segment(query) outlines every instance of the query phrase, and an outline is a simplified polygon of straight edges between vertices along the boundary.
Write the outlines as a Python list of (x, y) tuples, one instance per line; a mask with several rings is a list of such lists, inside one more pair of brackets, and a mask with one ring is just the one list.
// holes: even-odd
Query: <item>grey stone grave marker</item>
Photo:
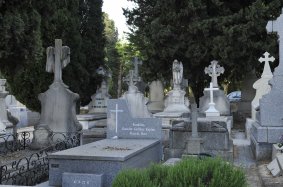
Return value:
[(122, 99), (111, 99), (109, 100), (108, 101), (108, 126), (107, 137), (110, 138), (117, 136), (116, 137), (124, 139), (161, 139), (161, 120), (156, 118), (134, 118), (132, 117), (127, 105), (126, 100)]

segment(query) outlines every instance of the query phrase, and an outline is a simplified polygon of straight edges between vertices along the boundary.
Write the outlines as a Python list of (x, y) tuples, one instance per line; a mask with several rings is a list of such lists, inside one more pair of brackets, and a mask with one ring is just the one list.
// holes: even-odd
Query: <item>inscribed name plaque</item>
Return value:
[(103, 174), (97, 174), (79, 173), (63, 173), (62, 176), (62, 187), (100, 187), (104, 186), (103, 183)]
[(108, 105), (107, 110), (107, 124), (108, 122), (107, 129), (108, 127), (107, 133), (107, 137), (110, 138), (116, 136), (123, 139), (161, 139), (162, 134), (161, 125), (161, 120), (157, 118), (132, 118), (132, 116), (129, 109), (125, 99), (109, 99), (107, 105)]

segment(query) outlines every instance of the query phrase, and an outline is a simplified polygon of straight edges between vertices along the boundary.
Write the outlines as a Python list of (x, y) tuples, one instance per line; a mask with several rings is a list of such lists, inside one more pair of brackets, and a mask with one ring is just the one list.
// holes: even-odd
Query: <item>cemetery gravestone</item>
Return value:
[[(105, 187), (109, 187), (117, 174), (121, 169), (130, 168), (137, 168), (146, 167), (153, 162), (160, 162), (162, 156), (161, 141), (161, 120), (154, 118), (136, 118), (131, 115), (127, 102), (123, 99), (110, 99), (108, 102), (107, 112), (108, 118), (108, 126), (107, 139), (87, 144), (82, 146), (51, 154), (49, 157), (49, 185), (61, 185), (64, 180), (63, 176), (68, 175), (68, 181), (71, 181), (72, 183), (80, 181), (96, 183)], [(89, 178), (89, 175), (95, 175), (95, 177)], [(69, 176), (71, 172), (73, 175)]]
[[(228, 99), (227, 98), (227, 97), (223, 91), (219, 89), (218, 91), (214, 91), (213, 96), (213, 102), (214, 100), (216, 110), (219, 111), (221, 116), (229, 116), (230, 114), (230, 104)], [(211, 76), (211, 81), (213, 84), (213, 88), (218, 88), (218, 86), (217, 77), (221, 75), (220, 74), (224, 73), (224, 68), (220, 66), (216, 60), (213, 60), (209, 66), (205, 69), (205, 73)], [(200, 113), (205, 114), (205, 110), (206, 112), (210, 106), (209, 107), (210, 99), (210, 94), (206, 91), (204, 91), (204, 96), (202, 96), (199, 100), (199, 109)]]
[(251, 130), (251, 146), (257, 160), (261, 160), (270, 159), (272, 150), (272, 144), (278, 142), (278, 138), (283, 134), (283, 124), (282, 120), (283, 102), (283, 94), (282, 96), (283, 88), (283, 42), (280, 40), (283, 36), (283, 31), (282, 27), (283, 23), (283, 13), (274, 21), (269, 21), (267, 25), (267, 32), (277, 32), (279, 39), (279, 63), (278, 67), (274, 71), (273, 77), (269, 82), (271, 86), (271, 89), (269, 93), (263, 96), (259, 103), (260, 114), (260, 118), (258, 122), (253, 123)]
[(47, 47), (47, 59), (46, 70), (49, 72), (54, 72), (54, 80), (47, 91), (39, 95), (39, 99), (41, 102), (41, 111), (40, 122), (35, 128), (33, 141), (31, 146), (35, 149), (39, 149), (49, 145), (49, 136), (52, 132), (69, 133), (75, 133), (81, 130), (81, 126), (77, 120), (76, 115), (76, 103), (79, 98), (79, 95), (70, 91), (67, 86), (63, 83), (62, 76), (62, 68), (66, 67), (70, 61), (70, 48), (66, 46), (62, 46), (62, 39), (55, 39), (55, 47)]
[(149, 101), (147, 105), (149, 111), (152, 113), (162, 112), (164, 109), (164, 91), (163, 91), (164, 89), (162, 84), (161, 81), (157, 80), (158, 81), (153, 81), (149, 86), (150, 90), (149, 93), (150, 91)]
[(134, 70), (130, 70), (128, 75), (124, 80), (128, 85), (128, 91), (127, 91), (123, 94), (122, 98), (127, 100), (128, 105), (132, 116), (135, 117), (150, 117), (151, 115), (151, 114), (148, 110), (146, 104), (147, 102), (145, 97), (144, 96), (138, 89), (135, 85), (141, 78), (136, 76), (134, 73)]

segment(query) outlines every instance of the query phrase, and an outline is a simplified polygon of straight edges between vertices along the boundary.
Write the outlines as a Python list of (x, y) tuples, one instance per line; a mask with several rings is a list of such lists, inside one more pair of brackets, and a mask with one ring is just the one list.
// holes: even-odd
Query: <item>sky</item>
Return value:
[(116, 27), (118, 28), (119, 38), (123, 38), (124, 34), (122, 33), (126, 32), (129, 32), (129, 30), (126, 24), (126, 18), (124, 17), (122, 8), (126, 8), (129, 7), (129, 8), (133, 7), (133, 6), (132, 2), (128, 2), (127, 0), (104, 0), (103, 4), (102, 11), (107, 13), (109, 15), (110, 19), (114, 20), (115, 24)]

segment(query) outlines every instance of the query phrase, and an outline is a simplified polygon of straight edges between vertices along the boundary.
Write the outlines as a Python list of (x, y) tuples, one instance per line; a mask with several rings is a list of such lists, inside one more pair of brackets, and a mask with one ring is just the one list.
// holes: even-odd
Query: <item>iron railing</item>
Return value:
[[(11, 185), (22, 185), (29, 186), (37, 184), (48, 180), (49, 169), (48, 155), (53, 152), (67, 149), (81, 145), (81, 133), (52, 133), (50, 137), (51, 142), (50, 146), (29, 155), (21, 158), (17, 160), (0, 165), (0, 184)], [(5, 145), (7, 149), (2, 153), (6, 153), (10, 151), (20, 151), (24, 149), (28, 149), (31, 142), (30, 136), (25, 131), (12, 137), (15, 139), (3, 139), (7, 141)]]

